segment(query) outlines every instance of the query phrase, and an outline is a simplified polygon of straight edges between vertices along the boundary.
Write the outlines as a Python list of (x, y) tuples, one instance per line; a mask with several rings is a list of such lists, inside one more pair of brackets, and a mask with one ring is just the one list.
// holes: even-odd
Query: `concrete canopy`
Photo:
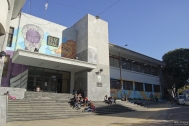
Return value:
[(17, 50), (13, 56), (12, 58), (12, 62), (14, 63), (21, 64), (25, 65), (38, 67), (51, 69), (60, 70), (64, 71), (77, 72), (85, 70), (89, 71), (97, 67), (95, 66), (97, 65), (86, 62), (78, 60), (68, 58), (52, 56), (51, 55), (47, 55), (40, 53), (27, 51), (25, 50)]

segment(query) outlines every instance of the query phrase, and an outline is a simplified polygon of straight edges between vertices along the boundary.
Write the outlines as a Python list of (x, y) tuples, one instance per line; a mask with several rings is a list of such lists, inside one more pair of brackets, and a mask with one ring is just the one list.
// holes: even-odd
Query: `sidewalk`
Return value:
[(100, 115), (94, 115), (85, 117), (73, 118), (64, 119), (48, 120), (27, 121), (13, 122), (8, 123), (4, 126), (132, 126), (139, 125), (143, 126), (151, 124), (157, 125), (162, 124), (163, 120), (163, 119), (160, 118), (165, 115), (169, 109), (170, 108), (170, 104), (157, 104), (159, 105), (155, 105), (149, 106), (149, 107), (148, 111), (142, 112), (136, 111), (132, 112), (120, 113), (116, 114), (99, 116)]

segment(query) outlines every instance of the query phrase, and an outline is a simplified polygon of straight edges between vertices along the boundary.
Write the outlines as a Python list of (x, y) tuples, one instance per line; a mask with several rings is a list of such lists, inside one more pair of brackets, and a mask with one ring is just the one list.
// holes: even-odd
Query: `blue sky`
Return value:
[[(27, 0), (22, 10), (23, 12), (60, 24), (67, 27), (71, 26), (88, 13), (94, 15), (98, 15), (101, 11), (100, 18), (108, 22), (109, 26), (109, 42), (124, 47), (125, 44), (128, 44), (127, 48), (132, 50), (154, 58), (161, 60), (164, 53), (177, 48), (189, 48), (189, 0), (121, 0), (116, 4), (107, 10), (103, 12), (106, 8), (110, 6), (118, 0), (48, 0), (48, 8), (44, 16), (45, 5), (46, 1), (43, 0)], [(30, 6), (30, 1), (31, 1), (31, 9)]]

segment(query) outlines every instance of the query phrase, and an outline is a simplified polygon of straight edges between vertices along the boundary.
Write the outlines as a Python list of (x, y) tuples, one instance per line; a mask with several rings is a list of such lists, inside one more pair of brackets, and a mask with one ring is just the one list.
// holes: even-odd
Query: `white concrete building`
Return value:
[(18, 17), (10, 22), (11, 33), (9, 35), (12, 40), (7, 42), (5, 62), (5, 66), (3, 70), (1, 85), (3, 87), (12, 87), (23, 88), (29, 91), (33, 91), (36, 86), (40, 86), (45, 92), (70, 93), (74, 90), (82, 89), (89, 98), (90, 99), (98, 101), (103, 99), (105, 95), (111, 95), (119, 98), (123, 97), (149, 99), (151, 95), (157, 95), (159, 98), (163, 88), (161, 68), (164, 64), (160, 61), (155, 59), (130, 50), (109, 43), (108, 36), (108, 23), (89, 14), (85, 16), (69, 28), (54, 23), (46, 20), (23, 13)]

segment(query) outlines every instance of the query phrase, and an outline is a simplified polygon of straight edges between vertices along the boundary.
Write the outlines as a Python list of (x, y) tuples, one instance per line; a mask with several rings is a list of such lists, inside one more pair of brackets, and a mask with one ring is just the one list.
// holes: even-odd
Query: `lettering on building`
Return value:
[(59, 38), (51, 36), (48, 36), (47, 39), (47, 45), (54, 46), (54, 47), (58, 47), (59, 43)]

